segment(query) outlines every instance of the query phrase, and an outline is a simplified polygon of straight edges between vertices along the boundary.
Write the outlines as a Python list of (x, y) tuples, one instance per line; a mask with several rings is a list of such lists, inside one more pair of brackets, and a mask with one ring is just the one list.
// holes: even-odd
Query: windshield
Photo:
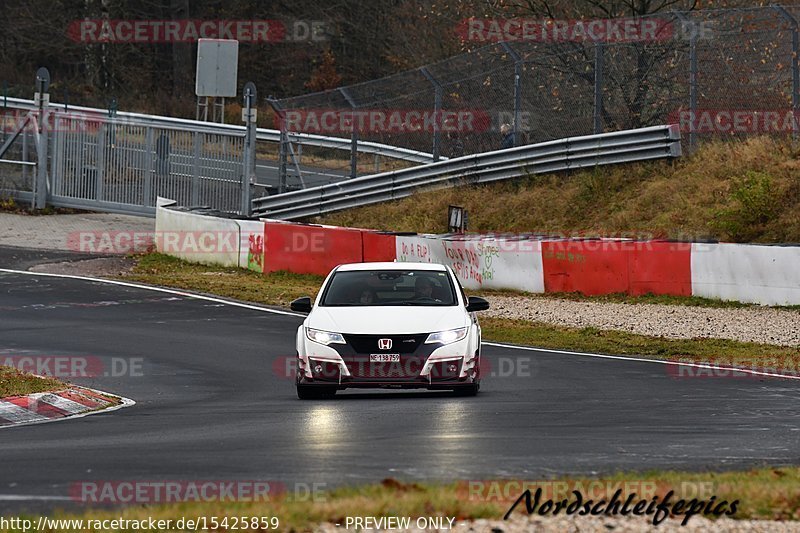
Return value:
[(336, 272), (325, 290), (320, 306), (451, 306), (457, 304), (454, 288), (447, 272), (424, 270), (376, 270), (374, 271), (348, 271)]

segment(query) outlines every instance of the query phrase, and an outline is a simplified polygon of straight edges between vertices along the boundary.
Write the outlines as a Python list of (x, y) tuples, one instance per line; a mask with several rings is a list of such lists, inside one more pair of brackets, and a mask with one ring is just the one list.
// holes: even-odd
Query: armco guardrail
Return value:
[[(127, 117), (139, 125), (145, 124), (166, 129), (177, 129), (208, 134), (244, 134), (245, 126), (206, 122), (194, 120), (126, 112), (116, 112), (114, 118), (116, 123), (124, 122)], [(357, 147), (360, 153), (376, 155), (423, 164), (433, 162), (433, 154), (374, 142), (359, 141)], [(302, 133), (288, 133), (288, 141), (312, 146), (350, 151), (353, 147), (351, 138), (333, 137)], [(0, 101), (6, 108), (30, 111), (35, 110), (34, 100), (6, 98)], [(108, 111), (103, 109), (69, 105), (67, 109), (74, 114), (84, 114), (94, 117), (108, 117)], [(260, 128), (257, 131), (257, 140), (280, 143), (280, 130)], [(50, 109), (61, 111), (65, 109), (65, 104), (50, 103)]]
[(421, 188), (432, 188), (458, 184), (485, 183), (528, 175), (610, 164), (679, 157), (681, 153), (680, 132), (677, 124), (652, 127), (556, 140), (504, 150), (466, 156), (422, 166), (356, 178), (342, 182), (253, 200), (253, 213), (276, 219), (288, 220), (317, 215), (409, 196)]

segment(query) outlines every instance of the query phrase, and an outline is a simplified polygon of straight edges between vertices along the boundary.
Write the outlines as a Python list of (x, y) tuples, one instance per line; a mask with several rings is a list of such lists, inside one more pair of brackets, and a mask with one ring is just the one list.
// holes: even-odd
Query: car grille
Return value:
[[(428, 334), (396, 335), (365, 335), (345, 334), (344, 338), (356, 354), (392, 353), (407, 354), (413, 354), (423, 342), (427, 338)], [(379, 349), (379, 339), (386, 339), (388, 338), (392, 340), (392, 348), (385, 350)]]

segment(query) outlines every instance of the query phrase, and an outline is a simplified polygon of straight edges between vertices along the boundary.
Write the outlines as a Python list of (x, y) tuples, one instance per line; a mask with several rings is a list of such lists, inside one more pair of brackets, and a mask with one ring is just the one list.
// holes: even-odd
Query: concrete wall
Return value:
[(284, 270), (324, 275), (338, 263), (377, 260), (435, 262), (450, 265), (466, 289), (514, 289), (534, 293), (576, 291), (588, 294), (607, 294), (611, 293), (691, 295), (772, 305), (800, 305), (800, 247), (729, 244), (677, 243), (656, 241), (638, 242), (619, 240), (565, 240), (549, 241), (505, 239), (479, 236), (393, 235), (365, 230), (269, 221), (234, 220), (158, 207), (156, 221), (156, 250), (193, 262), (241, 267), (263, 272)]

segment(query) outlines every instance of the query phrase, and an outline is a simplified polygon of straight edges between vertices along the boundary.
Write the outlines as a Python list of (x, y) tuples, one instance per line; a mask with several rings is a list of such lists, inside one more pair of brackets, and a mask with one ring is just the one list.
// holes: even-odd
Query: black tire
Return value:
[(454, 390), (455, 395), (461, 397), (472, 397), (477, 395), (480, 389), (480, 383), (473, 383), (469, 385), (456, 388)]
[(298, 399), (305, 400), (324, 399), (333, 397), (336, 393), (336, 388), (332, 387), (326, 387), (302, 385), (298, 384), (296, 387)]

